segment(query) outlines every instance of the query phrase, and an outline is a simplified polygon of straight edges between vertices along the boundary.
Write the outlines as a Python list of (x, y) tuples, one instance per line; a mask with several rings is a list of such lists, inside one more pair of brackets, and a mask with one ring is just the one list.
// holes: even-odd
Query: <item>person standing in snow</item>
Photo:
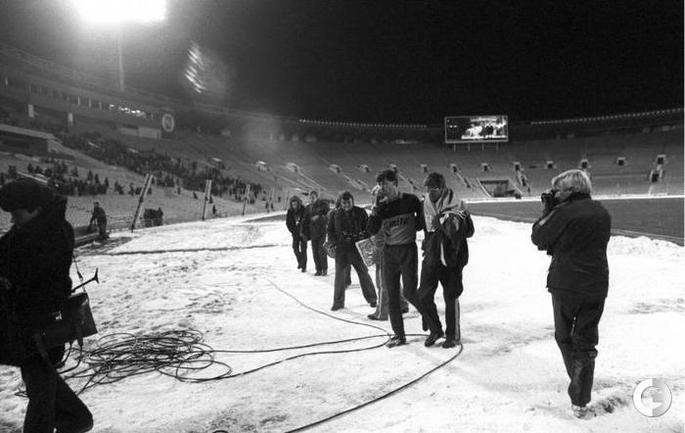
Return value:
[[(382, 226), (378, 233), (370, 238), (376, 250), (375, 269), (375, 283), (377, 291), (377, 306), (375, 311), (367, 316), (368, 319), (373, 320), (384, 321), (388, 320), (389, 305), (388, 292), (386, 286), (383, 281), (383, 270), (381, 256), (385, 243), (383, 227)], [(372, 198), (371, 202), (374, 203), (383, 198), (380, 185), (376, 185), (371, 192)], [(400, 301), (401, 311), (403, 314), (408, 312), (408, 303), (401, 294), (400, 288)]]
[(304, 219), (302, 225), (302, 232), (305, 242), (311, 239), (312, 254), (316, 269), (315, 276), (323, 276), (327, 275), (328, 264), (326, 251), (323, 245), (326, 239), (327, 217), (330, 207), (328, 201), (318, 198), (318, 194), (315, 190), (310, 192), (310, 204), (305, 208)]
[(371, 307), (376, 308), (377, 298), (372, 280), (368, 273), (368, 269), (356, 247), (355, 243), (360, 240), (368, 238), (366, 231), (368, 217), (365, 210), (354, 205), (354, 199), (350, 191), (344, 191), (341, 195), (341, 206), (330, 213), (327, 230), (329, 242), (333, 244), (336, 252), (335, 257), (336, 269), (334, 287), (333, 311), (344, 308), (345, 298), (345, 269), (351, 265), (357, 273), (364, 297)]
[(297, 196), (293, 196), (289, 202), (289, 206), (286, 217), (286, 225), (292, 236), (292, 248), (298, 263), (298, 267), (302, 272), (306, 272), (307, 258), (307, 242), (302, 238), (301, 231), (301, 227), (304, 217), (304, 208), (301, 199)]
[(15, 343), (12, 348), (0, 346), (0, 353), (6, 354), (11, 350), (15, 355), (9, 360), (3, 356), (3, 362), (19, 366), (26, 389), (28, 400), (23, 429), (27, 433), (52, 433), (55, 428), (60, 432), (87, 432), (93, 428), (93, 418), (89, 410), (58, 374), (55, 367), (61, 360), (65, 352), (64, 344), (48, 347), (38, 343), (41, 330), (51, 322), (71, 292), (72, 284), (69, 273), (73, 255), (74, 235), (72, 225), (65, 220), (66, 198), (54, 195), (48, 187), (30, 179), (19, 179), (0, 187), (0, 208), (11, 214), (13, 224), (10, 230), (0, 238), (0, 280), (5, 281), (2, 297), (7, 316), (17, 330), (19, 344)]
[(591, 182), (585, 171), (574, 169), (559, 174), (552, 181), (552, 189), (542, 194), (543, 214), (533, 225), (531, 239), (537, 247), (552, 256), (547, 279), (547, 287), (552, 296), (556, 341), (559, 347), (570, 382), (568, 389), (574, 415), (579, 418), (585, 418), (589, 415), (587, 405), (590, 401), (598, 339), (598, 325), (602, 315), (608, 291), (609, 271), (606, 251), (611, 229), (611, 217), (605, 208), (591, 197)]
[(386, 346), (390, 348), (406, 344), (406, 339), (400, 301), (400, 278), (402, 281), (404, 298), (421, 311), (416, 295), (418, 283), (418, 251), (416, 243), (416, 232), (422, 229), (420, 216), (421, 212), (421, 204), (418, 198), (412, 194), (399, 192), (397, 173), (393, 170), (389, 169), (377, 174), (376, 181), (383, 193), (375, 203), (368, 221), (367, 232), (373, 236), (382, 230), (385, 242), (381, 256), (383, 271), (383, 282), (387, 287), (389, 302), (389, 316), (394, 334)]
[[(422, 214), (425, 237), (422, 245), (423, 259), (417, 298), (422, 307), (426, 321), (431, 332), (425, 342), (426, 348), (434, 345), (437, 340), (446, 334), (446, 338), (442, 345), (443, 348), (450, 348), (461, 344), (459, 296), (463, 293), (462, 272), (469, 258), (467, 238), (471, 237), (474, 232), (473, 222), (464, 202), (457, 197), (453, 190), (447, 187), (444, 176), (435, 172), (429, 174), (424, 183), (427, 195), (424, 201)], [(445, 304), (445, 316), (446, 326), (444, 335), (434, 299), (438, 283), (442, 285)]]

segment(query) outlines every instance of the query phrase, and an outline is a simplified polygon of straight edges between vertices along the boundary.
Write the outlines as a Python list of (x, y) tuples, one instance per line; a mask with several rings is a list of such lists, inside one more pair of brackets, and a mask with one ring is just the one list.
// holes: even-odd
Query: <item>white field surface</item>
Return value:
[[(416, 383), (384, 399), (312, 428), (315, 432), (682, 432), (685, 404), (682, 332), (685, 328), (685, 249), (674, 244), (642, 238), (612, 237), (609, 247), (611, 283), (600, 332), (592, 407), (598, 416), (586, 421), (571, 417), (564, 366), (554, 339), (551, 300), (544, 286), (549, 258), (530, 243), (530, 225), (475, 216), (476, 233), (470, 242), (471, 260), (464, 273), (465, 291), (461, 298), (463, 347), (461, 354)], [(344, 309), (332, 314), (333, 276), (314, 277), (311, 256), (307, 275), (297, 271), (284, 221), (251, 222), (246, 218), (230, 218), (113, 234), (110, 245), (79, 249), (79, 267), (88, 278), (97, 266), (102, 282), (88, 287), (100, 337), (115, 333), (147, 335), (166, 331), (196, 329), (204, 334), (204, 342), (217, 350), (257, 350), (384, 334), (391, 329), (388, 322), (369, 322), (365, 316), (373, 310), (363, 301), (355, 273)], [(414, 335), (407, 346), (295, 358), (246, 375), (200, 383), (187, 383), (153, 372), (90, 388), (80, 395), (95, 415), (95, 432), (211, 432), (215, 431), (282, 432), (301, 427), (384, 395), (421, 376), (458, 354), (458, 349), (424, 348), (424, 336)], [(307, 352), (342, 350), (381, 345), (387, 336), (352, 342), (268, 353), (216, 353), (215, 358), (231, 366), (234, 374)], [(0, 431), (19, 432), (27, 401), (15, 395), (22, 385), (18, 369), (0, 366)], [(634, 409), (631, 395), (637, 383), (648, 378), (665, 378), (674, 395), (671, 410), (659, 418), (647, 418)], [(404, 316), (407, 333), (422, 334), (420, 318), (414, 309)], [(200, 377), (219, 375), (226, 370), (216, 366), (190, 375)], [(87, 379), (68, 380), (74, 390), (84, 386)], [(442, 316), (444, 309), (440, 288), (435, 298)], [(99, 338), (86, 339), (86, 350), (96, 347)], [(291, 297), (320, 312), (310, 310)]]

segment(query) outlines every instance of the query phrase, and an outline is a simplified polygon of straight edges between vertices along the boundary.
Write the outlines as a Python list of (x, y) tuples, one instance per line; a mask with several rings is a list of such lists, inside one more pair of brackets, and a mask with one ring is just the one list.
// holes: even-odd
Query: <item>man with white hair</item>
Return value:
[(609, 272), (606, 252), (611, 230), (611, 218), (608, 211), (597, 201), (591, 199), (591, 181), (585, 171), (572, 169), (560, 174), (552, 180), (552, 189), (542, 194), (543, 214), (533, 225), (531, 240), (541, 250), (545, 250), (552, 258), (547, 279), (547, 288), (552, 295), (555, 329), (555, 338), (560, 349), (570, 382), (568, 389), (574, 415), (579, 418), (587, 418), (589, 414), (587, 405), (591, 399), (595, 360), (597, 355), (598, 327), (608, 290)]

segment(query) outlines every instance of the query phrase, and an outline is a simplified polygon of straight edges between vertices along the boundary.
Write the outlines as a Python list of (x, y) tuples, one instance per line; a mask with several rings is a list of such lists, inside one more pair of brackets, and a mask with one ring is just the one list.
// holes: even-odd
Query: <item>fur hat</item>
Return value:
[(54, 197), (50, 189), (46, 186), (32, 179), (26, 178), (20, 178), (6, 184), (0, 188), (0, 206), (4, 211), (11, 212), (20, 209), (24, 209), (32, 211), (39, 207), (46, 208), (52, 201)]

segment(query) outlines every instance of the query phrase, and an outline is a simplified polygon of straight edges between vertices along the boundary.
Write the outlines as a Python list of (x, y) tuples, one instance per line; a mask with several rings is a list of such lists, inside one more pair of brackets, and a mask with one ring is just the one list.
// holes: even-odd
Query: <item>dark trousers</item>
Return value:
[[(53, 433), (55, 427), (58, 433), (70, 433), (87, 431), (93, 422), (92, 415), (86, 406), (68, 386), (53, 367), (49, 366), (47, 362), (38, 355), (28, 358), (20, 367), (28, 398), (28, 404), (26, 412), (23, 432), (28, 433)], [(49, 356), (52, 363), (57, 363), (61, 358), (64, 352), (63, 347), (50, 350)]]
[(417, 296), (418, 274), (418, 255), (416, 243), (402, 245), (385, 245), (382, 255), (383, 282), (387, 286), (388, 296), (388, 307), (391, 324), (394, 334), (398, 336), (405, 336), (404, 326), (401, 309), (400, 282), (401, 277), (403, 290), (402, 293), (405, 299), (421, 312), (422, 310), (418, 302)]
[[(389, 303), (388, 294), (386, 286), (383, 282), (382, 264), (380, 262), (376, 264), (375, 277), (375, 281), (377, 292), (377, 306), (375, 312), (373, 313), (378, 320), (387, 320), (388, 318)], [(400, 295), (401, 311), (404, 311), (408, 309), (408, 302)]]
[(347, 251), (344, 250), (336, 252), (335, 264), (336, 268), (335, 272), (334, 293), (334, 297), (333, 306), (338, 307), (344, 307), (345, 301), (345, 288), (346, 270), (351, 265), (355, 270), (358, 276), (364, 298), (370, 304), (376, 302), (377, 298), (373, 282), (368, 272), (368, 268), (363, 262), (359, 254), (355, 250)]
[(555, 328), (555, 338), (560, 349), (567, 373), (571, 381), (567, 390), (573, 405), (584, 406), (591, 400), (591, 392), (593, 381), (595, 361), (597, 354), (595, 347), (598, 342), (598, 325), (603, 312), (604, 300), (594, 301), (583, 301), (564, 298), (553, 294), (552, 298)]
[(312, 255), (314, 260), (315, 266), (317, 272), (327, 271), (328, 267), (327, 259), (327, 255), (323, 245), (325, 241), (325, 237), (321, 237), (317, 238), (311, 238), (312, 250)]
[(301, 237), (297, 236), (292, 236), (292, 248), (298, 263), (298, 268), (306, 269), (307, 261), (307, 242), (302, 239)]
[(431, 333), (441, 334), (442, 327), (434, 300), (434, 296), (439, 282), (443, 288), (443, 296), (445, 303), (445, 318), (446, 324), (445, 333), (447, 338), (455, 338), (460, 340), (459, 307), (459, 297), (463, 291), (462, 274), (461, 269), (446, 267), (441, 264), (429, 266), (424, 261), (421, 272), (420, 285), (417, 294), (418, 301), (422, 308), (421, 311), (427, 323)]

